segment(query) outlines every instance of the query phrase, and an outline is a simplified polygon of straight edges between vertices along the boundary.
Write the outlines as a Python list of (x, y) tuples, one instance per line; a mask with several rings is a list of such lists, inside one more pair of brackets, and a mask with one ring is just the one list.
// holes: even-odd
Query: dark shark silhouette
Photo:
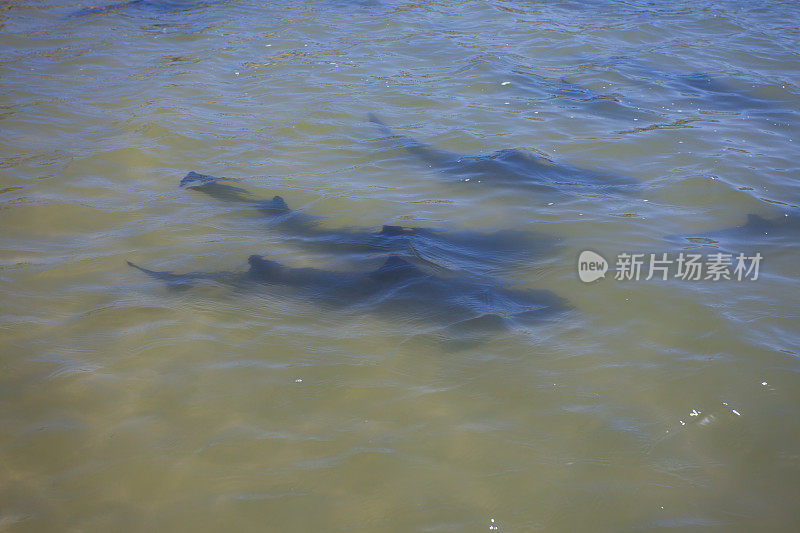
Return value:
[(83, 17), (95, 15), (104, 14), (130, 9), (139, 9), (158, 14), (169, 13), (184, 11), (208, 6), (218, 2), (209, 1), (207, 2), (195, 0), (129, 0), (129, 1), (117, 3), (95, 8), (88, 8), (82, 9), (72, 14), (73, 17)]
[(785, 113), (794, 111), (792, 94), (786, 88), (774, 86), (772, 92), (760, 92), (754, 83), (744, 78), (719, 77), (702, 72), (678, 72), (665, 69), (660, 65), (625, 56), (616, 56), (605, 60), (587, 59), (586, 63), (603, 70), (611, 70), (644, 87), (668, 87), (679, 93), (685, 100), (680, 107), (716, 110), (725, 112), (748, 113), (756, 112), (770, 116), (782, 121)]
[(684, 94), (691, 95), (697, 95), (706, 106), (718, 109), (739, 111), (752, 110), (768, 106), (771, 103), (757, 96), (736, 89), (724, 81), (699, 72), (683, 74), (665, 73), (664, 77), (672, 80), (673, 86)]
[(773, 218), (765, 218), (756, 214), (749, 214), (745, 223), (740, 225), (720, 230), (681, 236), (680, 239), (696, 245), (704, 246), (729, 248), (733, 246), (740, 247), (750, 247), (757, 245), (781, 244), (787, 242), (794, 244), (800, 236), (800, 216), (793, 212), (788, 212)]
[(508, 90), (514, 93), (521, 93), (525, 98), (539, 101), (554, 98), (559, 100), (560, 107), (574, 109), (587, 114), (604, 117), (613, 120), (619, 120), (628, 122), (635, 119), (645, 122), (653, 122), (659, 119), (658, 114), (631, 103), (622, 95), (617, 93), (599, 92), (570, 81), (562, 77), (558, 78), (544, 76), (517, 66), (508, 72), (496, 74), (510, 82)]
[(529, 103), (534, 102), (539, 103), (550, 102), (562, 109), (568, 109), (589, 115), (601, 116), (613, 120), (629, 121), (634, 118), (645, 121), (657, 120), (658, 115), (626, 102), (622, 95), (605, 92), (600, 92), (571, 81), (563, 77), (555, 77), (533, 67), (487, 55), (470, 59), (453, 74), (468, 84), (471, 79), (470, 89), (487, 93), (497, 93)]
[(321, 227), (319, 222), (323, 219), (290, 209), (282, 197), (276, 196), (268, 200), (259, 200), (244, 189), (234, 184), (236, 180), (215, 177), (190, 171), (180, 182), (181, 187), (202, 192), (216, 199), (240, 204), (252, 209), (269, 220), (274, 228), (282, 230), (289, 239), (297, 240), (299, 245), (320, 249), (327, 252), (362, 254), (389, 253), (401, 255), (409, 259), (427, 261), (454, 270), (467, 270), (473, 273), (501, 269), (505, 265), (536, 260), (554, 249), (558, 242), (556, 238), (539, 233), (514, 230), (508, 230), (482, 233), (471, 231), (443, 231), (427, 228), (386, 225), (375, 231), (355, 228), (333, 230)]
[(428, 272), (396, 256), (391, 256), (376, 270), (357, 272), (341, 272), (310, 268), (292, 268), (253, 254), (248, 260), (249, 269), (237, 272), (197, 272), (180, 274), (150, 270), (128, 262), (130, 266), (175, 288), (186, 288), (207, 281), (245, 288), (255, 286), (263, 286), (282, 293), (286, 291), (329, 308), (357, 309), (364, 312), (385, 311), (411, 319), (439, 322), (444, 327), (460, 324), (506, 326), (531, 323), (568, 309), (565, 300), (546, 290), (528, 291), (510, 289), (487, 283)]
[(737, 85), (725, 80), (702, 72), (678, 73), (665, 71), (650, 67), (646, 72), (648, 76), (654, 78), (653, 83), (669, 85), (688, 99), (688, 105), (694, 108), (718, 110), (726, 112), (745, 113), (755, 113), (778, 116), (783, 111), (793, 111), (788, 93), (776, 89), (775, 93), (771, 97), (759, 92), (752, 83), (750, 87), (745, 87), (745, 80), (741, 80)]
[(541, 192), (566, 194), (587, 193), (591, 194), (604, 193), (630, 193), (635, 190), (637, 182), (630, 178), (614, 174), (597, 172), (561, 164), (557, 164), (547, 158), (516, 149), (506, 149), (487, 155), (473, 156), (461, 155), (436, 149), (412, 138), (397, 133), (371, 112), (367, 118), (379, 127), (385, 135), (397, 141), (401, 146), (428, 166), (454, 178), (459, 182), (476, 184), (481, 183), (492, 186), (531, 190)]

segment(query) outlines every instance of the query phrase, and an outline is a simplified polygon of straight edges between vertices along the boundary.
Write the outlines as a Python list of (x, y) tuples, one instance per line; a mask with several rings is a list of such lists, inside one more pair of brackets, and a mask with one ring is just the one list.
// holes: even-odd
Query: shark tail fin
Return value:
[(377, 125), (382, 132), (387, 135), (393, 135), (394, 133), (391, 128), (373, 113), (369, 112), (367, 115), (367, 119), (371, 122)]
[(185, 275), (174, 274), (173, 272), (155, 271), (139, 266), (129, 261), (125, 261), (129, 266), (142, 272), (152, 278), (166, 282), (171, 288), (188, 288), (193, 284), (191, 278)]
[(219, 180), (219, 178), (212, 176), (203, 174), (193, 171), (189, 171), (181, 180), (179, 186), (183, 188), (193, 188), (202, 186), (209, 183), (213, 183)]
[(126, 261), (127, 265), (140, 271), (148, 275), (149, 276), (157, 278), (163, 276), (167, 272), (159, 272), (147, 269), (143, 267), (137, 265), (129, 261)]
[(221, 181), (232, 182), (236, 182), (240, 181), (239, 179), (223, 177), (217, 177), (215, 176), (202, 174), (194, 171), (189, 171), (181, 180), (178, 187), (187, 188), (199, 188), (208, 185), (212, 185)]

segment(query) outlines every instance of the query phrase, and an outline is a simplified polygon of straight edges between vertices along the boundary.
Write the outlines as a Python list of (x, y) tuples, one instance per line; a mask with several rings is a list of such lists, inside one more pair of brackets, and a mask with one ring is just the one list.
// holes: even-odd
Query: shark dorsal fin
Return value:
[(397, 256), (389, 256), (382, 266), (370, 274), (370, 278), (383, 282), (390, 282), (402, 280), (417, 276), (422, 276), (423, 272), (413, 264)]
[(261, 211), (271, 215), (282, 215), (290, 212), (290, 209), (284, 199), (280, 196), (276, 195), (271, 200), (265, 201), (259, 203), (259, 208)]
[(250, 266), (249, 274), (265, 280), (271, 280), (281, 271), (281, 265), (277, 262), (265, 259), (263, 257), (256, 255), (252, 255), (247, 259)]
[(407, 234), (413, 232), (408, 228), (404, 228), (403, 226), (391, 225), (383, 225), (380, 234), (387, 236), (395, 236)]
[(284, 210), (288, 211), (290, 209), (285, 201), (281, 196), (275, 195), (272, 200), (273, 208), (278, 209)]

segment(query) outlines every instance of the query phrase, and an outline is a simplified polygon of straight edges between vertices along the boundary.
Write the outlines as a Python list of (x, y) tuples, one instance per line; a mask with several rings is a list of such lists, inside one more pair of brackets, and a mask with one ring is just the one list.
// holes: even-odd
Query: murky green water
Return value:
[[(800, 387), (797, 224), (800, 97), (799, 8), (792, 2), (411, 2), (327, 0), (277, 3), (232, 0), (211, 4), (149, 0), (98, 12), (78, 11), (105, 3), (0, 2), (0, 422), (0, 529), (12, 531), (629, 531), (638, 530), (795, 531), (800, 520)], [(379, 232), (383, 225), (442, 229), (437, 235), (465, 237), (450, 248), (421, 239), (406, 256), (442, 282), (443, 293), (414, 292), (401, 306), (393, 296), (327, 299), (270, 285), (199, 282), (182, 291), (124, 265), (127, 260), (161, 272), (244, 272), (253, 253), (295, 268), (310, 267), (340, 273), (375, 271), (391, 252), (378, 246), (352, 250), (336, 239)], [(758, 280), (616, 280), (615, 257), (622, 252), (762, 254)], [(512, 148), (548, 158), (566, 173), (547, 189), (452, 176), (416, 158), (403, 135), (464, 156), (488, 155), (502, 162)], [(177, 185), (188, 170), (235, 179), (256, 198), (283, 197), (289, 207), (311, 217), (319, 240), (260, 212), (256, 203), (222, 201)], [(567, 309), (524, 322), (504, 315), (504, 291), (545, 290), (567, 301)], [(606, 278), (586, 285), (577, 278), (577, 257), (584, 249), (600, 253), (612, 264)], [(629, 177), (639, 185), (619, 193), (572, 183), (571, 177), (599, 174)], [(393, 129), (390, 135), (366, 119), (371, 111)], [(514, 231), (513, 254), (495, 235)], [(488, 329), (453, 322), (489, 317)]]

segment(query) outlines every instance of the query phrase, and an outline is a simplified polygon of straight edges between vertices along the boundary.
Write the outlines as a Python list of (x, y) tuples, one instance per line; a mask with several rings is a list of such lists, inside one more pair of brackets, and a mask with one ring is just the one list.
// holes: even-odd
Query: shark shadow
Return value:
[(702, 72), (678, 72), (664, 69), (662, 66), (626, 56), (618, 56), (603, 60), (587, 61), (603, 70), (612, 70), (628, 78), (631, 82), (650, 89), (668, 87), (680, 94), (687, 101), (681, 107), (736, 113), (762, 113), (780, 121), (788, 113), (794, 113), (793, 95), (784, 87), (773, 86), (772, 90), (762, 91), (753, 82), (743, 78), (723, 78)]
[(659, 116), (626, 102), (622, 95), (606, 92), (600, 92), (571, 81), (564, 77), (558, 77), (539, 73), (535, 68), (512, 61), (507, 61), (495, 56), (486, 55), (470, 59), (453, 74), (459, 78), (471, 82), (470, 89), (485, 94), (496, 94), (511, 98), (516, 98), (529, 104), (534, 102), (538, 104), (549, 102), (557, 107), (614, 120), (630, 121), (635, 118), (642, 120), (655, 120)]
[(472, 156), (462, 155), (436, 149), (413, 138), (398, 134), (372, 113), (367, 116), (386, 136), (398, 142), (403, 148), (428, 166), (457, 181), (466, 184), (483, 184), (490, 186), (562, 195), (579, 194), (631, 194), (635, 192), (638, 184), (634, 179), (616, 174), (603, 173), (556, 163), (546, 158), (516, 149), (506, 149), (487, 155)]
[(521, 92), (525, 97), (534, 100), (548, 100), (552, 98), (558, 99), (565, 106), (572, 109), (576, 109), (585, 113), (610, 119), (628, 121), (635, 119), (650, 122), (658, 120), (658, 114), (648, 111), (625, 100), (622, 95), (615, 93), (602, 93), (588, 88), (563, 78), (546, 77), (527, 70), (521, 67), (515, 67), (507, 74), (501, 75), (510, 82), (511, 89)]
[(129, 1), (117, 3), (95, 8), (84, 8), (73, 13), (69, 16), (76, 17), (83, 17), (111, 13), (131, 9), (137, 9), (157, 14), (164, 14), (191, 10), (199, 8), (207, 7), (216, 3), (220, 3), (221, 0), (211, 1), (185, 0), (129, 0)]
[(746, 92), (735, 88), (731, 85), (721, 80), (700, 72), (693, 72), (684, 74), (668, 73), (662, 73), (663, 77), (672, 81), (673, 86), (683, 94), (698, 98), (704, 107), (709, 107), (725, 111), (733, 111), (740, 112), (775, 107), (776, 102), (771, 102), (757, 95), (755, 91)]
[(737, 226), (713, 231), (680, 236), (670, 236), (670, 240), (686, 241), (697, 246), (712, 247), (728, 249), (734, 247), (751, 247), (757, 245), (795, 244), (800, 236), (800, 215), (790, 212), (774, 218), (767, 218), (754, 214), (749, 214), (745, 223)]
[(510, 265), (528, 264), (554, 251), (558, 242), (557, 238), (539, 233), (514, 230), (507, 230), (483, 233), (471, 231), (444, 231), (428, 228), (385, 225), (374, 231), (356, 228), (338, 229), (327, 229), (319, 223), (324, 219), (290, 209), (282, 197), (276, 196), (268, 200), (260, 200), (241, 187), (234, 185), (235, 180), (189, 172), (180, 182), (181, 187), (201, 192), (219, 200), (243, 205), (268, 219), (272, 227), (283, 231), (288, 238), (307, 248), (313, 248), (328, 253), (372, 254), (385, 253), (400, 255), (414, 262), (421, 261), (443, 266), (451, 270), (466, 270), (472, 273), (501, 269)]
[(128, 262), (133, 267), (173, 288), (185, 289), (203, 282), (213, 282), (245, 289), (260, 286), (278, 294), (299, 297), (329, 309), (344, 309), (365, 314), (380, 312), (390, 315), (395, 319), (423, 325), (434, 325), (457, 332), (490, 332), (531, 324), (569, 310), (566, 301), (547, 290), (516, 290), (489, 283), (429, 272), (397, 256), (391, 256), (376, 270), (353, 272), (330, 271), (314, 268), (293, 268), (252, 254), (248, 259), (249, 269), (236, 272), (199, 272), (179, 274), (170, 272), (150, 270)]

